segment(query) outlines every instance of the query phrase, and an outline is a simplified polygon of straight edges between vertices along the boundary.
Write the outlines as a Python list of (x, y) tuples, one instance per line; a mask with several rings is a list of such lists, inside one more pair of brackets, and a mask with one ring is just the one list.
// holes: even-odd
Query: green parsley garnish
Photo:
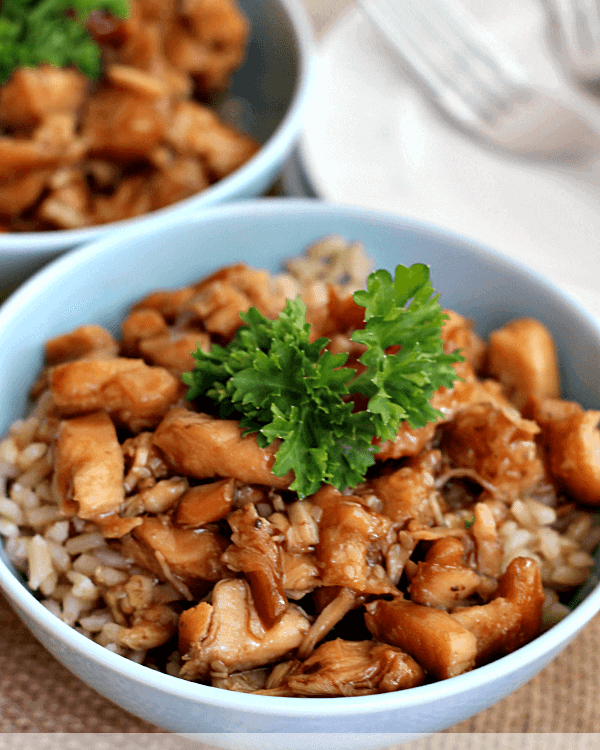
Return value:
[(475, 517), (473, 514), (472, 516), (465, 518), (464, 523), (465, 529), (469, 529), (474, 523), (475, 521)]
[(15, 69), (22, 67), (34, 68), (46, 63), (62, 68), (73, 65), (89, 78), (98, 78), (101, 72), (101, 61), (100, 50), (86, 29), (85, 22), (92, 11), (103, 10), (119, 17), (125, 17), (128, 13), (127, 0), (0, 0), (0, 84), (5, 83)]
[[(355, 292), (354, 301), (365, 309), (365, 327), (353, 333), (352, 339), (368, 347), (359, 361), (367, 368), (359, 377), (354, 369), (344, 367), (348, 354), (333, 354), (324, 348), (330, 341), (325, 337), (309, 344), (310, 325), (306, 323), (304, 304), (299, 300), (289, 301), (277, 320), (268, 320), (255, 307), (240, 316), (246, 324), (225, 348), (214, 344), (209, 353), (197, 349), (195, 371), (183, 374), (183, 382), (189, 386), (187, 397), (190, 401), (203, 395), (218, 405), (220, 417), (239, 418), (244, 434), (256, 432), (259, 446), (266, 447), (276, 438), (282, 439), (272, 471), (279, 477), (293, 469), (295, 478), (290, 488), (303, 497), (315, 493), (323, 482), (341, 489), (361, 483), (379, 448), (372, 443), (375, 436), (382, 441), (394, 438), (403, 419), (415, 429), (437, 419), (441, 414), (428, 403), (439, 386), (451, 387), (457, 377), (452, 364), (463, 359), (459, 353), (445, 354), (440, 333), (445, 317), (429, 280), (429, 267), (418, 263), (409, 268), (398, 265), (394, 278), (384, 269), (369, 275), (366, 291)], [(354, 412), (349, 396), (359, 393), (368, 399), (367, 410)], [(386, 348), (400, 344), (398, 352), (386, 355)]]

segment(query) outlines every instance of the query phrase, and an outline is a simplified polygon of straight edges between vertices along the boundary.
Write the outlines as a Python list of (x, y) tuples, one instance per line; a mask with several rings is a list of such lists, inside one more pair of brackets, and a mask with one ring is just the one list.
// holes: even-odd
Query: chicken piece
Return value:
[(270, 671), (268, 667), (259, 667), (255, 669), (224, 676), (218, 675), (211, 676), (211, 685), (216, 688), (230, 690), (237, 692), (255, 693), (261, 691), (265, 688)]
[(119, 610), (127, 616), (145, 611), (154, 604), (156, 580), (151, 577), (139, 574), (133, 574), (125, 583), (112, 587), (111, 590), (116, 593), (119, 603)]
[(248, 503), (243, 508), (230, 514), (227, 520), (232, 530), (231, 545), (225, 552), (222, 559), (232, 571), (243, 572), (250, 585), (255, 606), (261, 621), (267, 629), (272, 628), (284, 615), (287, 610), (288, 602), (284, 592), (281, 553), (281, 536), (276, 528), (266, 519), (259, 516), (254, 504)]
[(88, 359), (65, 363), (52, 368), (49, 379), (53, 400), (60, 412), (65, 415), (78, 414), (102, 409), (110, 413), (117, 423), (137, 432), (155, 426), (178, 396), (179, 381), (164, 368), (147, 366), (142, 360), (115, 358), (111, 359)]
[[(333, 284), (327, 284), (327, 293), (326, 318), (321, 321), (320, 329), (315, 337), (324, 336), (331, 337), (336, 334), (342, 334), (348, 338), (356, 330), (364, 328), (365, 323), (364, 319), (365, 309), (354, 301), (353, 294), (341, 289)], [(367, 348), (363, 345), (355, 342), (350, 342), (350, 355), (352, 359), (357, 360)], [(335, 256), (333, 256), (331, 265), (335, 264)]]
[(53, 478), (53, 487), (61, 502), (62, 512), (69, 514), (77, 513), (80, 518), (94, 520), (105, 514), (118, 512), (124, 500), (124, 460), (113, 423), (105, 412), (97, 412), (92, 414), (61, 421), (58, 431), (55, 446), (55, 468)]
[(155, 600), (156, 594), (156, 580), (147, 576), (134, 574), (125, 583), (110, 587), (107, 591), (107, 600), (111, 603), (115, 620), (123, 626), (116, 632), (116, 643), (135, 650), (145, 650), (163, 645), (169, 641), (176, 634), (178, 616), (172, 608)]
[[(468, 361), (454, 364), (454, 368), (461, 380), (457, 380), (452, 388), (441, 387), (432, 396), (429, 404), (440, 411), (441, 417), (436, 421), (416, 429), (411, 428), (408, 422), (402, 422), (394, 440), (389, 440), (381, 444), (381, 450), (375, 454), (375, 460), (382, 461), (417, 456), (433, 442), (438, 426), (453, 419), (455, 414), (466, 407), (478, 404), (491, 404), (500, 409), (513, 409), (512, 405), (501, 392), (501, 386), (495, 381), (478, 381)], [(377, 438), (373, 443), (380, 444)]]
[(111, 157), (123, 161), (129, 161), (146, 157), (150, 151), (162, 141), (166, 130), (166, 121), (156, 102), (146, 97), (114, 87), (103, 87), (89, 101), (82, 122), (82, 135), (89, 148), (89, 153), (101, 157)]
[(168, 89), (164, 82), (157, 77), (130, 65), (116, 64), (107, 65), (105, 72), (105, 77), (113, 86), (133, 93), (151, 100), (163, 98), (169, 94)]
[(209, 187), (211, 183), (204, 165), (198, 158), (180, 156), (174, 158), (168, 163), (158, 169), (151, 179), (152, 211), (189, 197)]
[(132, 517), (124, 518), (114, 513), (110, 513), (94, 520), (105, 538), (110, 539), (119, 539), (127, 535), (135, 528), (143, 523), (142, 517)]
[(445, 309), (444, 313), (448, 316), (442, 327), (441, 335), (444, 343), (444, 351), (448, 354), (458, 349), (476, 373), (480, 371), (486, 354), (486, 343), (475, 333), (473, 321), (465, 318), (452, 310)]
[(213, 482), (189, 488), (181, 498), (175, 516), (175, 521), (178, 525), (190, 528), (199, 528), (209, 523), (213, 523), (226, 517), (231, 511), (233, 504), (233, 496), (235, 483), (235, 479), (224, 479)]
[(199, 42), (191, 31), (182, 24), (183, 19), (177, 19), (174, 23), (170, 24), (165, 33), (165, 50), (168, 66), (177, 71), (192, 78), (197, 73), (208, 68), (210, 54), (206, 47)]
[(320, 574), (314, 550), (319, 538), (318, 524), (316, 520), (320, 513), (319, 509), (314, 507), (308, 500), (299, 500), (286, 505), (286, 513), (276, 512), (270, 515), (268, 519), (278, 530), (283, 536), (282, 558), (283, 578), (283, 586), (288, 598), (293, 599), (300, 599), (320, 585)]
[(305, 554), (313, 551), (319, 540), (319, 527), (314, 515), (315, 507), (308, 500), (298, 500), (287, 505), (286, 509), (290, 525), (285, 531), (286, 550), (293, 554)]
[(229, 86), (231, 74), (239, 67), (244, 58), (249, 31), (249, 23), (234, 0), (182, 0), (181, 13), (185, 22), (189, 25), (193, 36), (208, 53), (208, 59), (203, 70), (195, 70), (201, 88), (205, 94), (223, 90)]
[(160, 22), (148, 21), (144, 18), (145, 1), (132, 4), (129, 15), (115, 31), (122, 37), (117, 42), (117, 47), (111, 56), (110, 46), (103, 49), (108, 63), (116, 63), (143, 71), (162, 79), (162, 70), (164, 63), (163, 41), (164, 33)]
[(139, 10), (141, 17), (144, 21), (149, 21), (164, 24), (173, 18), (178, 8), (174, 0), (144, 0), (139, 6)]
[(191, 412), (183, 408), (175, 407), (169, 412), (158, 427), (154, 436), (154, 443), (163, 453), (167, 461), (179, 474), (200, 479), (216, 477), (232, 477), (249, 484), (263, 484), (279, 489), (286, 489), (292, 481), (293, 476), (291, 472), (282, 477), (275, 476), (271, 471), (280, 441), (275, 441), (265, 449), (259, 447), (253, 434), (243, 437), (238, 421), (217, 419), (205, 414)]
[(142, 311), (153, 311), (161, 315), (166, 323), (170, 324), (174, 323), (179, 316), (186, 311), (186, 303), (194, 296), (195, 292), (194, 287), (185, 287), (178, 289), (153, 291), (133, 306), (132, 313)]
[(50, 224), (61, 229), (74, 229), (90, 225), (93, 221), (91, 210), (91, 196), (88, 184), (83, 173), (78, 170), (68, 181), (54, 188), (50, 184), (51, 190), (49, 194), (41, 203), (36, 212), (37, 217)]
[(196, 362), (192, 355), (199, 348), (206, 352), (210, 349), (210, 337), (204, 332), (199, 331), (195, 332), (171, 332), (165, 335), (140, 340), (139, 349), (141, 356), (149, 363), (167, 368), (176, 375), (180, 375), (184, 372), (190, 371), (194, 369)]
[[(451, 419), (456, 412), (467, 404), (483, 400), (488, 401), (487, 397), (482, 398), (483, 393), (478, 386), (478, 382), (471, 367), (468, 362), (460, 362), (453, 365), (457, 375), (453, 388), (441, 387), (435, 392), (430, 400), (431, 406), (442, 413), (437, 422), (429, 423), (420, 428), (412, 429), (407, 421), (402, 422), (394, 440), (389, 440), (381, 444), (381, 449), (375, 456), (376, 461), (382, 461), (418, 455), (425, 448), (431, 443), (435, 435), (437, 426)], [(373, 444), (380, 445), (380, 440), (376, 439)]]
[(320, 573), (314, 554), (292, 554), (284, 549), (282, 556), (283, 588), (288, 599), (300, 600), (307, 594), (312, 592), (315, 588), (321, 584), (320, 577)]
[(404, 524), (411, 519), (415, 519), (424, 525), (428, 525), (433, 519), (433, 513), (430, 501), (431, 496), (436, 493), (435, 482), (435, 477), (440, 468), (441, 455), (438, 450), (425, 451), (415, 457), (411, 457), (404, 466), (390, 473), (382, 475), (370, 481), (369, 485), (374, 493), (383, 503), (381, 512), (395, 523)]
[(193, 304), (194, 310), (209, 332), (230, 340), (243, 322), (239, 314), (247, 312), (251, 304), (247, 296), (242, 292), (222, 282), (215, 282), (210, 288), (200, 293), (195, 299)]
[(0, 136), (0, 184), (6, 186), (11, 180), (21, 179), (33, 170), (37, 172), (55, 167), (59, 162), (62, 155), (61, 151), (46, 148), (45, 144), (29, 139), (19, 139), (8, 136)]
[(552, 335), (542, 323), (533, 319), (525, 318), (514, 320), (490, 334), (486, 368), (489, 375), (499, 380), (508, 396), (517, 408), (521, 409), (531, 395), (543, 398), (560, 398), (560, 380), (556, 348)]
[(600, 506), (600, 433), (598, 429), (600, 418), (600, 411), (585, 411), (576, 403), (553, 399), (533, 400), (527, 407), (532, 409), (534, 418), (542, 429), (542, 443), (550, 472), (561, 489), (580, 502), (592, 506)]
[(45, 344), (45, 355), (46, 363), (51, 366), (78, 359), (92, 354), (100, 352), (115, 356), (117, 355), (118, 345), (110, 332), (101, 326), (97, 325), (83, 325), (68, 333), (47, 340)]
[(121, 350), (123, 355), (129, 357), (141, 357), (139, 345), (143, 340), (161, 337), (169, 334), (169, 327), (161, 314), (157, 311), (149, 309), (142, 309), (132, 311), (123, 322), (121, 328), (122, 335), (121, 342)]
[(38, 123), (52, 114), (66, 112), (76, 112), (82, 104), (87, 90), (88, 80), (80, 73), (73, 68), (60, 68), (50, 65), (42, 65), (36, 68), (22, 67), (15, 70), (8, 82), (0, 87), (0, 124), (14, 128), (29, 127)]
[(173, 117), (168, 126), (165, 138), (166, 142), (182, 155), (195, 155), (201, 158), (214, 179), (222, 178), (236, 169), (253, 156), (260, 147), (260, 143), (253, 138), (220, 121), (212, 109), (193, 101), (181, 101), (175, 105)]
[[(175, 104), (173, 111), (173, 116), (169, 123), (165, 137), (166, 142), (181, 154), (199, 153), (199, 148), (196, 144), (197, 134), (207, 131), (211, 131), (219, 127), (219, 120), (215, 111), (209, 107), (200, 103), (192, 101), (180, 101)], [(201, 139), (198, 146), (202, 145)]]
[(53, 175), (49, 183), (51, 187), (60, 187), (60, 183), (65, 181), (65, 174), (79, 172), (74, 168), (68, 167), (83, 158), (87, 150), (87, 144), (78, 134), (78, 121), (75, 113), (57, 113), (49, 116), (32, 132), (32, 140), (37, 144), (47, 153), (52, 153), (61, 156), (63, 168)]
[(129, 0), (129, 12), (125, 18), (120, 18), (101, 10), (92, 11), (87, 18), (86, 27), (91, 36), (98, 44), (106, 47), (108, 51), (112, 48), (121, 48), (131, 36), (138, 33), (141, 25), (141, 4), (135, 0)]
[(276, 318), (285, 305), (285, 297), (273, 284), (268, 272), (251, 268), (241, 263), (225, 267), (195, 285), (195, 297), (187, 303), (188, 310), (200, 319), (208, 331), (216, 333), (229, 339), (243, 323), (238, 313), (245, 312), (252, 306), (256, 307), (265, 317)]
[(543, 464), (538, 454), (535, 438), (540, 429), (533, 421), (522, 419), (515, 410), (496, 409), (492, 404), (477, 404), (461, 409), (445, 427), (441, 445), (453, 466), (471, 469), (484, 481), (494, 485), (498, 498), (513, 499), (535, 486), (545, 475)]
[(337, 491), (327, 492), (320, 491), (311, 497), (313, 503), (323, 510), (319, 523), (319, 542), (316, 548), (316, 555), (324, 586), (338, 586), (350, 588), (360, 593), (381, 594), (397, 594), (397, 589), (390, 581), (385, 570), (378, 560), (382, 560), (381, 548), (386, 544), (386, 538), (392, 526), (390, 519), (364, 506), (350, 496), (344, 496)]
[(195, 140), (195, 151), (203, 160), (212, 178), (216, 180), (222, 179), (249, 161), (258, 151), (261, 145), (256, 139), (236, 129), (221, 122), (218, 128), (197, 133)]
[(447, 610), (456, 607), (459, 602), (472, 596), (477, 590), (481, 582), (480, 576), (465, 564), (465, 547), (459, 539), (448, 537), (434, 542), (423, 561), (417, 563), (416, 573), (412, 576), (409, 589), (411, 601), (415, 603)]
[(255, 608), (249, 584), (244, 579), (231, 579), (218, 582), (213, 589), (212, 604), (203, 602), (181, 614), (179, 621), (179, 647), (184, 663), (179, 676), (189, 680), (205, 679), (211, 672), (230, 673), (249, 669), (282, 660), (299, 646), (310, 625), (309, 617), (298, 607), (291, 604), (281, 619), (271, 628), (265, 628)]
[(212, 0), (186, 0), (181, 7), (182, 14), (177, 23), (172, 23), (165, 37), (165, 50), (169, 63), (178, 69), (192, 74), (196, 81), (196, 87), (201, 95), (205, 97), (221, 92), (229, 86), (232, 73), (237, 69), (243, 60), (248, 32), (248, 23), (232, 0), (224, 2)]
[[(297, 659), (304, 660), (311, 654), (317, 643), (324, 639), (337, 624), (353, 609), (360, 607), (364, 602), (364, 597), (358, 595), (354, 590), (345, 587), (337, 589), (321, 587), (318, 591), (332, 594), (336, 593), (328, 604), (323, 607), (304, 638), (297, 652)], [(315, 603), (318, 609), (323, 602), (324, 596), (322, 595), (319, 600), (315, 597)]]
[[(33, 169), (20, 177), (12, 177), (9, 182), (0, 181), (0, 215), (12, 216), (20, 214), (36, 202), (44, 190), (51, 171), (42, 169)], [(3, 140), (0, 136), (0, 172), (2, 168), (3, 156), (2, 142)]]
[(451, 613), (452, 617), (476, 636), (477, 644), (476, 664), (481, 665), (496, 657), (510, 653), (540, 635), (542, 607), (545, 599), (539, 566), (533, 559), (519, 557), (512, 560), (507, 569), (500, 579), (496, 598), (484, 605), (456, 609)]
[(135, 559), (164, 580), (165, 574), (164, 563), (173, 575), (188, 583), (198, 579), (202, 581), (218, 581), (222, 578), (228, 577), (229, 573), (221, 561), (221, 556), (227, 545), (227, 540), (216, 531), (208, 529), (193, 530), (173, 527), (167, 517), (146, 517), (141, 525), (137, 526), (132, 532), (133, 536), (142, 546), (142, 556)]
[(483, 502), (475, 503), (474, 512), (474, 520), (471, 531), (475, 543), (477, 556), (477, 568), (480, 573), (496, 578), (500, 575), (503, 553), (503, 546), (498, 534), (496, 522), (492, 508), (493, 506)]
[(397, 646), (411, 656), (430, 674), (439, 679), (446, 679), (463, 673), (472, 669), (475, 665), (477, 650), (477, 639), (470, 630), (463, 626), (449, 614), (441, 610), (409, 602), (399, 597), (391, 601), (377, 600), (366, 605), (365, 623), (375, 639)]
[(172, 608), (164, 604), (155, 604), (147, 609), (134, 615), (130, 626), (120, 628), (116, 637), (119, 644), (134, 650), (146, 650), (159, 647), (169, 642), (177, 632), (178, 615)]
[(127, 219), (147, 213), (150, 209), (151, 203), (151, 196), (148, 176), (141, 174), (123, 179), (116, 188), (113, 194), (108, 196), (100, 195), (94, 196), (92, 209), (93, 217), (93, 223), (98, 224)]
[(430, 423), (420, 428), (413, 429), (407, 421), (403, 421), (394, 440), (389, 440), (382, 443), (377, 437), (374, 441), (374, 444), (381, 445), (381, 450), (373, 455), (377, 461), (385, 461), (389, 459), (396, 459), (409, 456), (416, 456), (431, 442), (435, 434), (436, 428), (436, 423)]
[(336, 639), (323, 644), (286, 679), (286, 686), (292, 695), (315, 697), (357, 696), (396, 691), (418, 686), (424, 683), (425, 673), (416, 661), (396, 647), (372, 641), (360, 641), (356, 642)]
[(133, 492), (136, 488), (141, 489), (151, 487), (160, 479), (165, 478), (168, 474), (168, 468), (158, 450), (153, 444), (153, 432), (142, 432), (134, 437), (126, 439), (122, 445), (122, 450), (126, 463), (126, 475), (124, 483), (127, 494)]
[(107, 160), (99, 159), (88, 159), (83, 162), (82, 168), (86, 178), (91, 185), (93, 192), (104, 191), (112, 192), (116, 187), (121, 177), (121, 169), (119, 165)]
[[(77, 136), (75, 131), (76, 121), (72, 115), (54, 115), (32, 132), (32, 137), (27, 139), (7, 136), (0, 137), (0, 182), (5, 190), (11, 182), (24, 180), (32, 170), (36, 173), (56, 167), (60, 164), (64, 167), (77, 161), (84, 156), (86, 146), (82, 139)], [(55, 179), (64, 179), (64, 170), (60, 169), (56, 174), (48, 178), (49, 187), (58, 187)], [(28, 182), (22, 182), (21, 189), (27, 188), (29, 193), (33, 190)]]
[(145, 513), (157, 514), (165, 512), (174, 506), (189, 488), (189, 483), (186, 477), (173, 477), (155, 483), (152, 487), (143, 489), (138, 493), (127, 498), (124, 508), (124, 514), (128, 516), (133, 516)]

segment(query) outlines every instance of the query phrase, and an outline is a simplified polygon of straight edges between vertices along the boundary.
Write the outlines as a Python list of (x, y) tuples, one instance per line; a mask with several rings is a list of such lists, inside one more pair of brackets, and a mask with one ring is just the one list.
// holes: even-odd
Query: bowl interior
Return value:
[(264, 143), (273, 135), (290, 107), (296, 89), (301, 68), (300, 60), (301, 54), (296, 30), (288, 8), (273, 0), (237, 0), (251, 23), (252, 30), (244, 63), (234, 76), (231, 88), (218, 105), (221, 115), (230, 122)]
[[(44, 340), (84, 323), (101, 323), (116, 333), (130, 305), (150, 290), (184, 285), (225, 264), (240, 261), (278, 271), (287, 257), (301, 253), (309, 244), (333, 233), (362, 242), (377, 266), (393, 270), (397, 264), (429, 263), (434, 287), (441, 293), (442, 304), (477, 320), (477, 329), (483, 336), (513, 317), (536, 316), (548, 326), (557, 341), (565, 396), (591, 409), (600, 403), (600, 329), (588, 314), (538, 275), (491, 251), (473, 245), (449, 233), (397, 217), (306, 200), (266, 199), (211, 208), (184, 222), (150, 232), (128, 231), (63, 256), (32, 278), (0, 308), (0, 435), (25, 411), (28, 391), (42, 366)], [(414, 691), (422, 704), (426, 694), (437, 695), (453, 690), (453, 684), (475, 688), (480, 682), (493, 681), (493, 675), (519, 671), (544, 654), (556, 653), (600, 607), (600, 594), (598, 590), (566, 620), (532, 644), (499, 661), (452, 680), (387, 696), (370, 696), (360, 705), (404, 705)], [(16, 592), (10, 571), (0, 560), (0, 585), (9, 589), (30, 610), (37, 604), (23, 586)], [(222, 703), (255, 705), (251, 696), (222, 695)], [(53, 618), (40, 604), (35, 615), (40, 626)], [(334, 699), (312, 699), (308, 703), (316, 708), (320, 702)], [(180, 691), (188, 693), (197, 686), (184, 684)], [(185, 682), (166, 677), (170, 684)], [(87, 641), (82, 650), (96, 647)], [(206, 687), (197, 692), (204, 697)], [(55, 633), (59, 630), (45, 623)]]

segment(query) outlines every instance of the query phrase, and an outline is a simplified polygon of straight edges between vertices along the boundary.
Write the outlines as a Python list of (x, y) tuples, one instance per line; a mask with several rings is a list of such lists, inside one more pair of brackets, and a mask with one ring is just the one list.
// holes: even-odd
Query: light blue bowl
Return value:
[[(41, 367), (44, 340), (82, 323), (99, 322), (116, 331), (130, 304), (152, 289), (186, 284), (221, 265), (241, 261), (276, 271), (284, 258), (301, 252), (307, 245), (332, 232), (363, 243), (380, 268), (423, 261), (430, 264), (433, 284), (442, 294), (443, 304), (476, 319), (483, 335), (514, 316), (534, 316), (545, 322), (557, 340), (565, 395), (591, 408), (600, 405), (600, 330), (587, 313), (548, 282), (513, 261), (443, 231), (394, 216), (306, 200), (266, 199), (210, 208), (185, 222), (145, 231), (123, 231), (58, 259), (31, 279), (0, 308), (0, 434), (23, 413), (28, 389)], [(250, 733), (287, 733), (276, 740), (277, 747), (302, 748), (315, 746), (310, 732), (340, 733), (325, 744), (365, 750), (389, 745), (410, 733), (431, 732), (446, 728), (488, 707), (526, 682), (556, 656), (600, 609), (600, 588), (595, 587), (565, 620), (528, 645), (491, 664), (455, 678), (401, 692), (362, 697), (329, 699), (277, 698), (230, 692), (183, 681), (140, 666), (101, 648), (56, 619), (23, 586), (5, 563), (0, 562), (0, 586), (27, 626), (60, 661), (99, 692), (132, 713), (175, 733), (211, 733), (203, 738), (218, 746), (248, 748), (265, 744)]]
[(234, 76), (231, 89), (220, 103), (219, 108), (224, 118), (258, 139), (263, 145), (253, 158), (233, 173), (200, 193), (166, 207), (136, 218), (83, 229), (17, 233), (0, 233), (0, 298), (33, 272), (62, 252), (114, 233), (119, 234), (129, 227), (139, 229), (158, 228), (210, 206), (262, 195), (275, 181), (299, 137), (310, 100), (315, 59), (315, 42), (311, 24), (301, 0), (238, 0), (239, 5), (249, 20), (252, 28), (245, 62)]

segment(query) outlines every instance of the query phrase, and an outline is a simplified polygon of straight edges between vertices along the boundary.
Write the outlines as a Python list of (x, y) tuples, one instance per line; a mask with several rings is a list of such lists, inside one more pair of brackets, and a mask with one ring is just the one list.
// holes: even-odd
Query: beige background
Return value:
[[(157, 732), (161, 731), (122, 710), (97, 694), (68, 672), (45, 651), (21, 624), (0, 595), (0, 731), (24, 733), (57, 732)], [(534, 679), (512, 695), (487, 710), (449, 730), (453, 732), (600, 732), (600, 617), (597, 617), (562, 654)], [(317, 32), (322, 32), (348, 4), (348, 0), (305, 0)]]

